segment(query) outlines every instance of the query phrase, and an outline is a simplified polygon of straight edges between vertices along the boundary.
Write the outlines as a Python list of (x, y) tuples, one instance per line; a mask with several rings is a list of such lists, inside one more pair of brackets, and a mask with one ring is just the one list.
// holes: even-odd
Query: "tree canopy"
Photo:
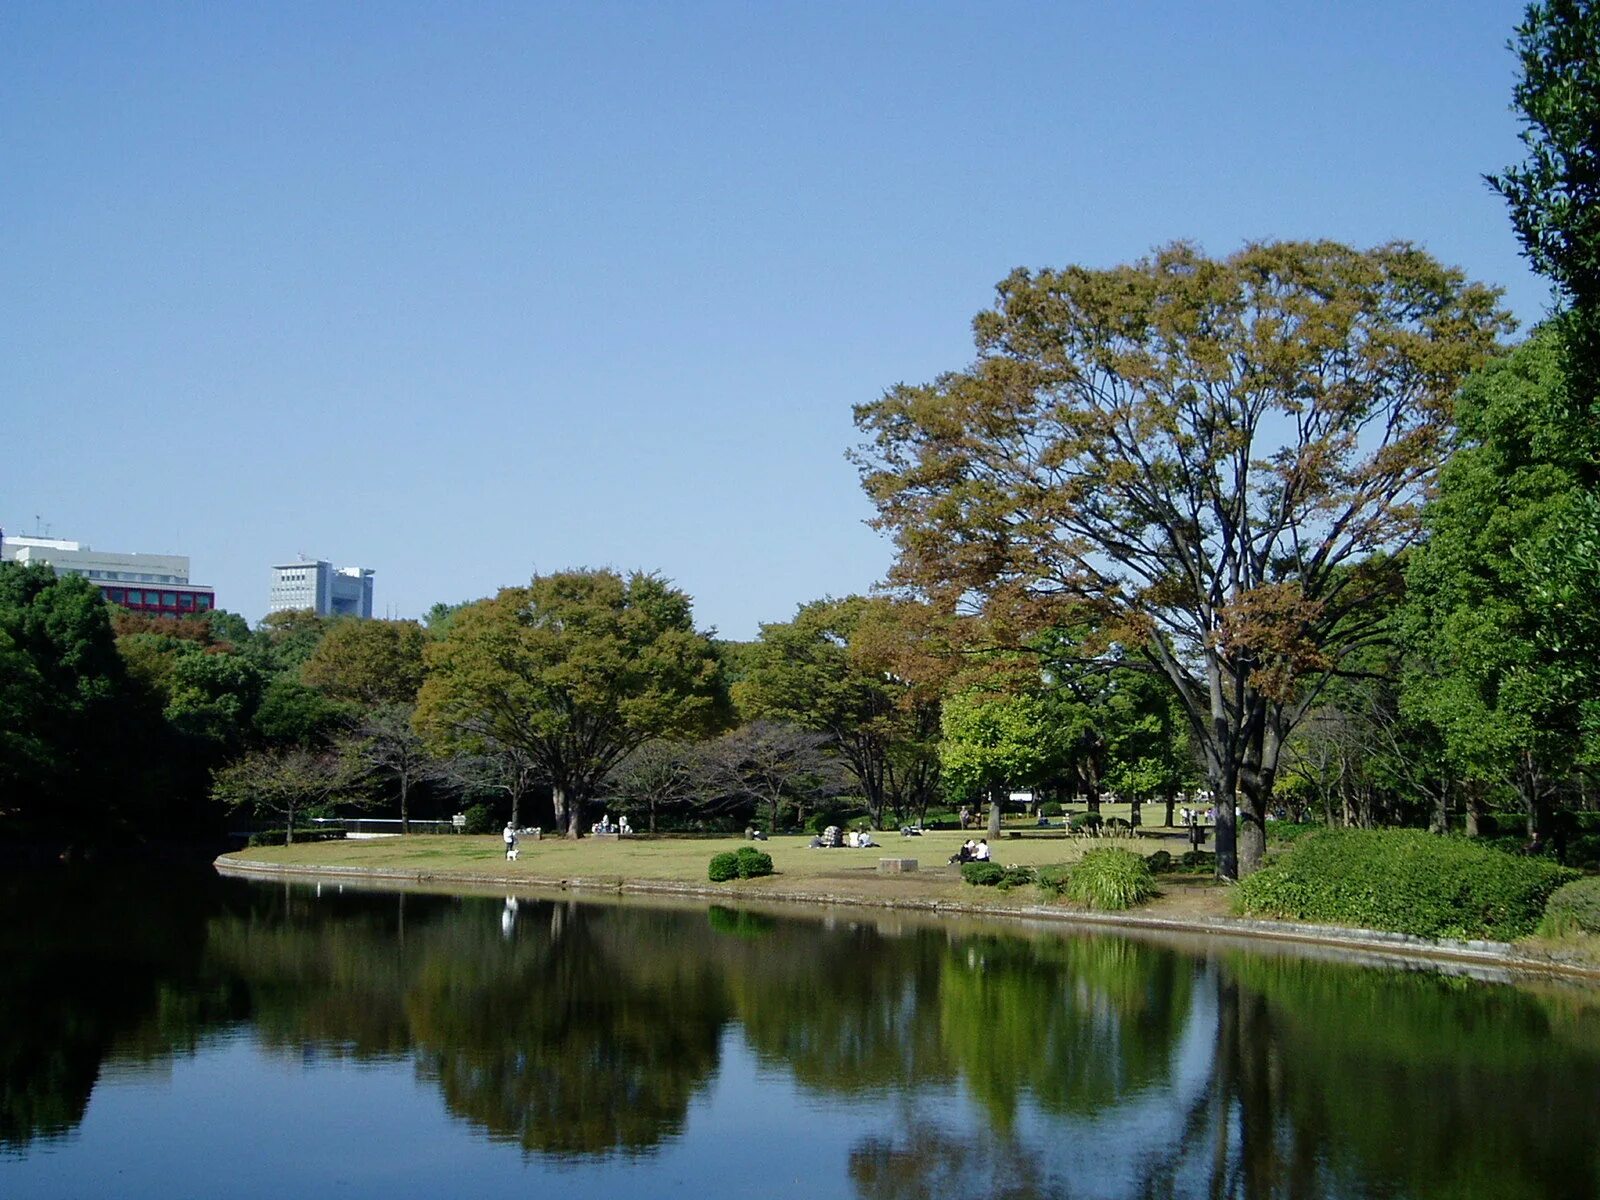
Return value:
[(650, 739), (706, 733), (726, 717), (726, 698), (718, 657), (708, 637), (694, 629), (689, 596), (655, 574), (637, 573), (625, 577), (611, 570), (579, 570), (535, 577), (527, 588), (505, 588), (496, 597), (467, 606), (455, 614), (444, 637), (426, 649), (427, 676), (419, 697), (418, 723), (436, 738), (483, 739), (524, 752), (554, 788), (558, 819), (572, 838), (580, 835), (585, 807), (609, 772), (629, 752)]
[(1348, 655), (1384, 632), (1365, 616), (1369, 596), (1396, 583), (1385, 557), (1415, 539), (1421, 502), (1448, 445), (1450, 397), (1510, 326), (1495, 293), (1405, 242), (1361, 250), (1330, 242), (1254, 244), (1222, 260), (1178, 243), (1128, 266), (1015, 272), (999, 285), (996, 307), (976, 317), (977, 362), (925, 385), (900, 385), (855, 412), (869, 440), (858, 452), (863, 481), (899, 551), (892, 579), (949, 608), (976, 600), (1024, 628), (1057, 621), (1063, 607), (1091, 615), (1106, 654), (1122, 653), (1163, 675), (1183, 704), (1219, 805), (1219, 869), (1235, 872), (1234, 804), (1243, 806), (1243, 868), (1257, 865), (1281, 741)]

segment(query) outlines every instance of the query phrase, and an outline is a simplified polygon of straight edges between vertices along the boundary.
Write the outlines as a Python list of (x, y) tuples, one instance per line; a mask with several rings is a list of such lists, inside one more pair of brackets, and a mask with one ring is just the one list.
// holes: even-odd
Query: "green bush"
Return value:
[(769, 854), (754, 847), (744, 847), (732, 853), (736, 863), (736, 872), (740, 878), (753, 878), (774, 874), (773, 861)]
[(1002, 867), (1002, 876), (996, 885), (1001, 891), (1008, 891), (1015, 887), (1026, 885), (1035, 882), (1035, 871), (1030, 867), (1019, 865)]
[(1302, 837), (1307, 836), (1328, 828), (1327, 824), (1320, 822), (1299, 823), (1284, 821), (1271, 821), (1266, 824), (1267, 835), (1270, 841), (1285, 843), (1293, 843)]
[(1147, 857), (1146, 861), (1149, 868), (1154, 874), (1172, 870), (1173, 860), (1172, 856), (1167, 850), (1158, 850)]
[(1586, 834), (1573, 839), (1567, 846), (1566, 865), (1592, 870), (1600, 869), (1600, 834)]
[(463, 834), (487, 834), (495, 831), (496, 823), (493, 811), (489, 805), (479, 803), (469, 807), (463, 812), (464, 822), (462, 828)]
[(1435, 836), (1419, 830), (1329, 830), (1299, 840), (1278, 862), (1245, 879), (1238, 888), (1236, 903), (1242, 912), (1407, 933), (1423, 937), (1513, 939), (1532, 933), (1552, 892), (1577, 873), (1539, 859), (1511, 855), (1461, 838)]
[(1046, 801), (1039, 806), (1039, 814), (1046, 817), (1061, 817), (1063, 814), (1063, 805), (1058, 801)]
[(1216, 858), (1213, 852), (1192, 849), (1183, 853), (1177, 861), (1180, 869), (1190, 873), (1203, 874), (1213, 874), (1216, 869)]
[(1556, 890), (1547, 903), (1541, 932), (1557, 936), (1579, 931), (1594, 934), (1600, 934), (1600, 877), (1590, 877), (1569, 882)]
[(1113, 816), (1104, 820), (1103, 827), (1108, 830), (1130, 831), (1133, 827), (1130, 820), (1121, 817)]
[(1089, 850), (1072, 869), (1067, 879), (1065, 893), (1071, 899), (1087, 905), (1093, 909), (1122, 910), (1147, 901), (1155, 894), (1155, 881), (1143, 856), (1117, 846)]
[(994, 862), (969, 862), (961, 866), (961, 877), (969, 884), (977, 886), (997, 886), (1005, 876), (1005, 870)]
[(1059, 897), (1065, 890), (1072, 868), (1067, 865), (1051, 865), (1038, 868), (1035, 881), (1041, 892), (1048, 896)]
[(1073, 815), (1069, 821), (1069, 829), (1074, 833), (1096, 833), (1103, 823), (1100, 813), (1086, 812)]
[[(295, 829), (294, 834), (294, 844), (310, 843), (346, 839), (346, 831), (339, 829), (313, 829)], [(269, 846), (280, 846), (286, 844), (286, 831), (282, 829), (253, 832), (247, 840), (248, 847)]]
[(711, 882), (723, 882), (740, 877), (739, 861), (737, 853), (731, 851), (718, 853), (711, 858), (708, 868), (708, 876)]

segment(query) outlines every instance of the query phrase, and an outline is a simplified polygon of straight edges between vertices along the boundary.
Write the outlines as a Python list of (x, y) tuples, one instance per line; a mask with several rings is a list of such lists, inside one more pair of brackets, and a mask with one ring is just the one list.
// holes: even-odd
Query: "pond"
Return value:
[(0, 893), (0, 1197), (510, 1196), (879, 1197), (1596, 1197), (1600, 1181), (1600, 992), (1556, 983), (1511, 985), (1399, 965), (1362, 965), (1236, 943), (1174, 942), (1019, 926), (932, 922), (865, 910), (786, 913), (248, 883), (172, 872), (9, 876)]

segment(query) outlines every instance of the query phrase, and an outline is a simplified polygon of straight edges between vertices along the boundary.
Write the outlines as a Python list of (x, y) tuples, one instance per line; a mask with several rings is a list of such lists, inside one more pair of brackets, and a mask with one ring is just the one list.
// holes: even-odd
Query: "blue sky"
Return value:
[(890, 561), (844, 452), (856, 441), (850, 406), (970, 361), (970, 320), (1013, 266), (1114, 265), (1179, 237), (1225, 254), (1249, 238), (1330, 237), (1363, 245), (1407, 237), (1505, 291), (1524, 323), (1546, 311), (1549, 291), (1524, 266), (1501, 204), (1479, 178), (1521, 157), (1510, 100), (1517, 3), (857, 3), (77, 5), (0, 0), (0, 524), (16, 534), (44, 525), (101, 549), (185, 553), (223, 606), (257, 620), (266, 609), (268, 565), (304, 554), (376, 569), (377, 607), (402, 617), (571, 565), (657, 569), (691, 592), (700, 623), (741, 638), (814, 597), (869, 589)]

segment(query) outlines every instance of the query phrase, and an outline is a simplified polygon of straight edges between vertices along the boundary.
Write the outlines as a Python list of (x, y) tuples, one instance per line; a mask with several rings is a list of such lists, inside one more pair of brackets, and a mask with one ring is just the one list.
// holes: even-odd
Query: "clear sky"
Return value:
[(891, 558), (844, 454), (856, 440), (850, 406), (971, 360), (970, 320), (1013, 266), (1115, 265), (1179, 237), (1223, 255), (1250, 238), (1329, 237), (1364, 245), (1405, 237), (1496, 285), (1525, 323), (1549, 304), (1481, 175), (1519, 159), (1508, 40), (1523, 6), (1503, 2), (965, 3), (74, 4), (0, 0), (0, 523), (112, 549), (186, 554), (226, 609), (263, 616), (270, 564), (305, 555), (376, 569), (377, 608), (404, 617), (570, 565), (658, 569), (695, 596), (698, 621), (740, 638), (813, 598), (869, 589)]

